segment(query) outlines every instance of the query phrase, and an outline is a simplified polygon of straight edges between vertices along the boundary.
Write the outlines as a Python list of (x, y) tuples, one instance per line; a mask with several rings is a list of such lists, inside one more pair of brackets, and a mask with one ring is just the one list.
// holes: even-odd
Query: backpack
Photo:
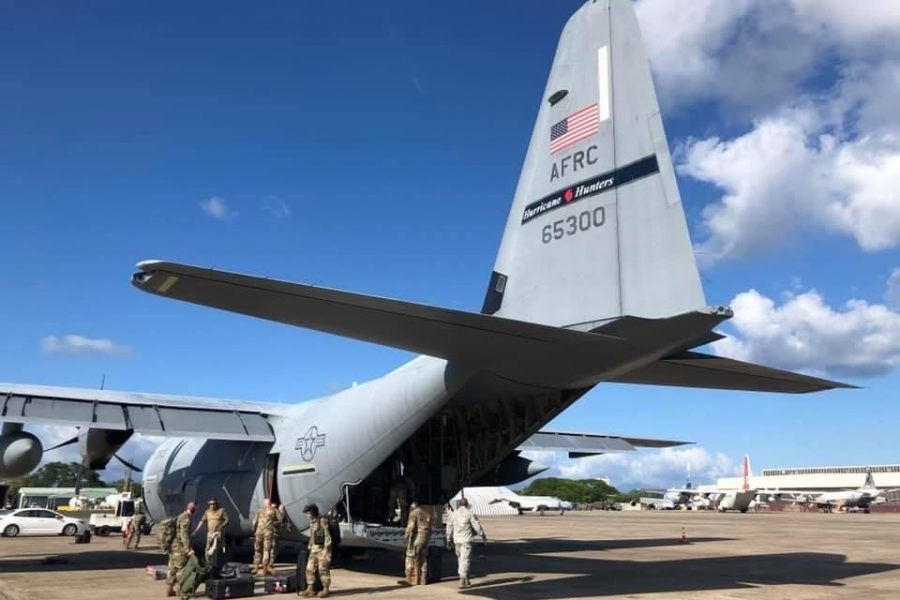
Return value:
[(169, 552), (170, 549), (175, 537), (175, 522), (174, 518), (166, 518), (159, 525), (159, 529), (158, 533), (161, 547), (165, 552)]

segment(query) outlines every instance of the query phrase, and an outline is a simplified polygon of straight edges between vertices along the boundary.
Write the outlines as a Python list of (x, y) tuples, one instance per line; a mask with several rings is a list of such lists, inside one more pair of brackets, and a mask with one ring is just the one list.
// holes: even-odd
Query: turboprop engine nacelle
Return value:
[(40, 463), (43, 453), (43, 447), (41, 442), (34, 434), (20, 430), (7, 431), (8, 426), (4, 426), (4, 431), (0, 437), (0, 478), (6, 478), (19, 477), (27, 474), (34, 470)]
[(503, 460), (490, 472), (486, 474), (472, 484), (478, 486), (499, 486), (512, 485), (530, 478), (547, 470), (550, 467), (518, 455), (518, 453), (514, 453)]

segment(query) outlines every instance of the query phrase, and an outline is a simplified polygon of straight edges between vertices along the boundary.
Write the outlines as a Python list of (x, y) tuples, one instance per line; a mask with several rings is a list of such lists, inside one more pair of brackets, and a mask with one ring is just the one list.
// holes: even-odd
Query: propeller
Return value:
[(62, 442), (56, 445), (46, 449), (42, 452), (46, 453), (51, 451), (57, 449), (70, 445), (77, 443), (79, 440), (79, 436), (77, 435), (72, 438), (68, 440)]
[(116, 454), (112, 456), (117, 459), (121, 463), (128, 468), (136, 472), (142, 472), (142, 469), (127, 461)]

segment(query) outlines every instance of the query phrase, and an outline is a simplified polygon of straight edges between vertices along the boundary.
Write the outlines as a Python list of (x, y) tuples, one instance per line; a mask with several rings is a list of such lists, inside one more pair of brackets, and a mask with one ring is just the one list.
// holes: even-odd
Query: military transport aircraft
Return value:
[(887, 493), (897, 491), (892, 489), (880, 489), (876, 487), (872, 472), (868, 469), (862, 486), (856, 489), (830, 490), (760, 490), (759, 495), (766, 498), (773, 498), (783, 502), (804, 503), (814, 504), (825, 512), (832, 512), (836, 507), (845, 509), (856, 508), (868, 513), (871, 504)]
[[(123, 392), (0, 384), (0, 478), (36, 468), (43, 452), (39, 439), (22, 429), (22, 423), (75, 424), (84, 464), (103, 467), (134, 432), (168, 438), (146, 463), (144, 481), (147, 510), (156, 521), (179, 512), (187, 501), (215, 495), (238, 517), (229, 523), (230, 534), (249, 536), (249, 517), (267, 495), (284, 504), (290, 521), (304, 528), (302, 505), (339, 506), (348, 520), (365, 521), (385, 512), (387, 488), (400, 476), (412, 479), (421, 503), (441, 504), (466, 485), (513, 483), (538, 470), (517, 451), (548, 422), (601, 382), (798, 393), (831, 389), (842, 384), (694, 351), (723, 336), (713, 330), (733, 315), (728, 307), (706, 305), (646, 55), (630, 0), (592, 0), (577, 10), (562, 32), (480, 314), (156, 260), (138, 263), (132, 285), (149, 293), (420, 353), (419, 357), (380, 378), (329, 396), (292, 406)], [(580, 439), (573, 451), (583, 454), (634, 448), (642, 441), (600, 436)]]

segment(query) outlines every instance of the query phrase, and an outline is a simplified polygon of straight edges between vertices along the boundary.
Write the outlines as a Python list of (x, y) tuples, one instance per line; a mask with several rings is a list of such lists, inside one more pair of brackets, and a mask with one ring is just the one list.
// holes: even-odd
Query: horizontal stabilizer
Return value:
[(693, 442), (626, 437), (611, 435), (545, 431), (539, 431), (529, 438), (517, 448), (522, 451), (549, 451), (568, 452), (571, 459), (575, 458), (599, 454), (629, 452), (634, 451), (639, 447), (663, 448), (689, 444)]
[(620, 325), (608, 324), (592, 332), (588, 332), (324, 288), (308, 285), (161, 261), (147, 261), (138, 264), (140, 271), (133, 276), (133, 284), (142, 290), (162, 296), (446, 359), (531, 385), (570, 388), (592, 385), (651, 354), (662, 355), (696, 345), (697, 341), (707, 339), (713, 327), (731, 315), (720, 309), (693, 312), (662, 319), (625, 317)]
[(722, 357), (693, 352), (682, 352), (612, 379), (611, 381), (624, 383), (751, 391), (794, 393), (805, 393), (837, 388), (856, 388), (850, 385)]

